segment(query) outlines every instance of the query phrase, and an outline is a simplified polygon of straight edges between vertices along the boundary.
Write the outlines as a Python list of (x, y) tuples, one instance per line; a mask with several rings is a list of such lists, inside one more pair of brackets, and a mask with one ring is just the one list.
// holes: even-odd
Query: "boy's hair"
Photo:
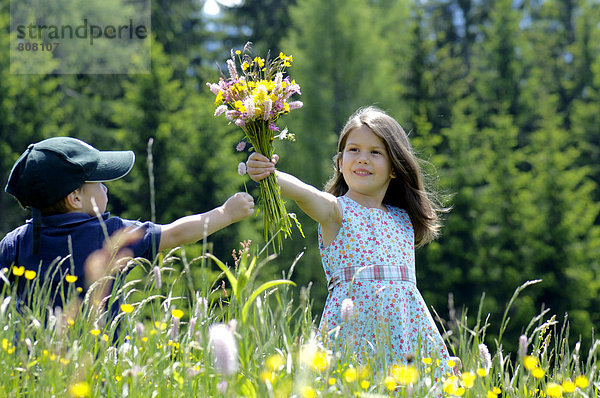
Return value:
[(445, 211), (425, 188), (423, 173), (419, 164), (421, 160), (417, 158), (404, 130), (397, 121), (379, 108), (369, 106), (358, 110), (350, 116), (339, 136), (337, 154), (333, 157), (335, 173), (325, 185), (325, 191), (337, 196), (342, 196), (349, 190), (339, 167), (339, 162), (341, 158), (349, 135), (351, 131), (364, 125), (384, 142), (396, 178), (392, 179), (384, 197), (383, 203), (405, 209), (410, 217), (414, 230), (416, 247), (428, 243), (437, 237), (440, 227), (438, 214)]

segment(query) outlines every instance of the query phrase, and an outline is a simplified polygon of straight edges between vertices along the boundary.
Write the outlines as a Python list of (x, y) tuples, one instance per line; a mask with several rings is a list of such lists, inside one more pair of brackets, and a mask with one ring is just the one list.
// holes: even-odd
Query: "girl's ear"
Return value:
[(71, 211), (78, 210), (82, 209), (83, 205), (83, 202), (81, 196), (81, 192), (80, 190), (76, 190), (72, 192), (65, 198), (65, 201), (67, 205)]
[(396, 174), (395, 170), (392, 169), (390, 176), (393, 180), (394, 177), (395, 179), (397, 175)]
[(338, 152), (337, 157), (337, 171), (341, 173), (342, 167), (342, 158), (343, 160), (342, 153), (340, 152)]

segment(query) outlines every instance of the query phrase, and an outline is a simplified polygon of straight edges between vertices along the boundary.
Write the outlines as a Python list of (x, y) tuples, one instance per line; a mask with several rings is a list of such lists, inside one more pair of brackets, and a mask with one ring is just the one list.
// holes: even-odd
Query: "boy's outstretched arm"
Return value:
[(223, 205), (205, 213), (188, 216), (183, 217), (169, 224), (162, 226), (159, 250), (169, 249), (173, 247), (195, 242), (201, 240), (215, 232), (229, 225), (242, 220), (254, 213), (254, 200), (250, 194), (239, 192), (228, 198)]
[(270, 174), (275, 172), (283, 195), (295, 201), (304, 212), (315, 221), (322, 225), (324, 230), (333, 229), (337, 230), (341, 224), (342, 213), (336, 197), (326, 192), (321, 191), (291, 175), (275, 169), (274, 165), (278, 160), (278, 156), (274, 155), (273, 161), (269, 161), (264, 155), (254, 152), (249, 157), (247, 163), (247, 170), (249, 177), (255, 181), (259, 181), (265, 178)]

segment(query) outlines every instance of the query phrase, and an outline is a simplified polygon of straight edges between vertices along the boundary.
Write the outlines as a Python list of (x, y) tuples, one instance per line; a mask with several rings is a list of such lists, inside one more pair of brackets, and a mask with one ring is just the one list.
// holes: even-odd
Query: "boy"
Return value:
[(85, 297), (85, 290), (96, 280), (86, 280), (84, 264), (89, 255), (102, 248), (105, 237), (125, 228), (131, 229), (135, 239), (126, 240), (132, 257), (143, 257), (152, 261), (158, 251), (200, 240), (213, 233), (252, 214), (254, 205), (253, 198), (246, 193), (235, 193), (221, 206), (202, 214), (183, 217), (167, 225), (121, 219), (105, 213), (108, 200), (106, 186), (102, 183), (124, 177), (132, 169), (135, 159), (133, 151), (100, 151), (80, 140), (68, 137), (55, 137), (30, 145), (14, 164), (5, 190), (15, 197), (23, 207), (31, 208), (33, 217), (23, 225), (8, 233), (0, 243), (0, 269), (15, 267), (20, 270), (35, 270), (39, 278), (52, 277), (50, 303), (60, 307), (63, 301), (57, 285), (69, 275), (70, 281), (74, 280), (81, 297)]

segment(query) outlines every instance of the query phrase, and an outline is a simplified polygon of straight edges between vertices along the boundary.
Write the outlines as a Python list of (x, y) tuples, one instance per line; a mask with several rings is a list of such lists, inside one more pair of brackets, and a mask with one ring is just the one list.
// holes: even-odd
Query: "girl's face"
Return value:
[(107, 205), (108, 201), (107, 194), (107, 188), (104, 184), (97, 182), (92, 183), (84, 183), (79, 192), (79, 197), (82, 203), (82, 207), (81, 212), (85, 213), (92, 216), (96, 216), (93, 208), (93, 204), (91, 199), (94, 198), (96, 204), (101, 214), (105, 212)]
[(363, 125), (349, 132), (339, 163), (339, 168), (349, 189), (348, 192), (351, 196), (356, 194), (378, 199), (382, 201), (392, 178), (395, 178), (390, 158), (387, 152), (384, 141), (376, 135), (367, 126)]

